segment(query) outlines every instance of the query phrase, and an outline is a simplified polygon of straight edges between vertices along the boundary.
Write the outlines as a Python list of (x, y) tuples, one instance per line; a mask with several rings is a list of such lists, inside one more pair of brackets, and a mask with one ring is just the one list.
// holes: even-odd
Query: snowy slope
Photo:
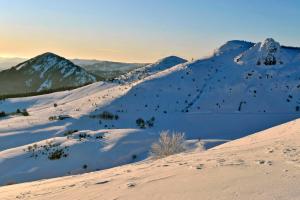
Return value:
[(181, 64), (187, 62), (187, 60), (174, 56), (170, 56), (160, 60), (155, 63), (133, 70), (126, 74), (122, 75), (118, 78), (117, 77), (117, 82), (124, 83), (132, 82), (136, 81), (141, 80), (146, 77), (152, 75), (156, 73), (167, 69), (176, 65)]
[[(20, 182), (83, 172), (106, 168), (143, 159), (147, 157), (151, 143), (156, 140), (161, 130), (170, 130), (186, 132), (186, 138), (194, 141), (203, 140), (230, 140), (239, 138), (250, 134), (300, 117), (299, 108), (299, 57), (300, 51), (296, 48), (280, 47), (280, 55), (288, 55), (290, 59), (279, 65), (259, 65), (255, 62), (237, 62), (236, 58), (251, 50), (251, 55), (257, 55), (256, 59), (261, 59), (261, 54), (253, 52), (254, 43), (240, 41), (229, 41), (216, 51), (212, 57), (191, 62), (179, 61), (165, 67), (154, 65), (141, 73), (135, 73), (129, 78), (124, 78), (122, 84), (112, 83), (96, 83), (75, 90), (34, 97), (4, 100), (0, 102), (0, 111), (13, 112), (17, 109), (27, 109), (30, 115), (27, 117), (15, 115), (0, 119), (0, 171), (18, 165), (16, 169), (5, 175), (0, 175), (0, 185), (9, 182)], [(48, 159), (49, 152), (40, 151), (40, 146), (46, 145), (50, 142), (55, 144), (52, 150), (59, 150), (66, 147), (67, 156), (55, 161)], [(146, 121), (153, 117), (155, 118), (153, 127), (139, 128), (136, 123), (137, 118), (142, 118)], [(108, 111), (114, 115), (118, 115), (118, 120), (105, 120), (98, 118), (104, 111)], [(35, 146), (41, 153), (36, 157), (30, 157), (31, 153), (25, 150)], [(70, 115), (69, 119), (49, 121), (50, 116)], [(57, 170), (52, 174), (47, 175), (46, 171), (55, 166)], [(206, 147), (217, 145), (208, 143)]]
[[(235, 58), (253, 47), (252, 43), (240, 41), (230, 41), (217, 50), (213, 56), (209, 58), (178, 65), (148, 77), (140, 83), (133, 87), (128, 93), (107, 106), (103, 108), (100, 108), (100, 112), (106, 110), (113, 112), (119, 112), (120, 117), (126, 119), (125, 127), (131, 127), (135, 126), (135, 119), (140, 117), (147, 119), (153, 117), (157, 118), (157, 125), (164, 129), (172, 129), (186, 132), (189, 137), (196, 138), (198, 137), (205, 138), (217, 137), (225, 139), (232, 139), (299, 117), (300, 90), (299, 81), (300, 75), (298, 67), (300, 63), (294, 62), (287, 62), (279, 67), (275, 66), (265, 67), (254, 65), (242, 65), (235, 62)], [(287, 53), (292, 57), (299, 56), (300, 51), (296, 49), (293, 50), (282, 47), (281, 51)], [(117, 127), (124, 127), (122, 122), (114, 124)], [(217, 126), (211, 126), (212, 123)]]
[(300, 198), (299, 186), (300, 182), (300, 163), (299, 159), (300, 153), (300, 137), (299, 133), (300, 121), (296, 120), (267, 130), (217, 147), (204, 152), (194, 152), (181, 154), (158, 160), (150, 160), (102, 171), (76, 176), (72, 176), (4, 187), (0, 187), (0, 199), (31, 199), (39, 200), (48, 199), (66, 200), (81, 199), (100, 199), (104, 200), (119, 199), (137, 199), (141, 200), (156, 199), (176, 199), (180, 200), (193, 199), (217, 199), (224, 200), (233, 199), (246, 200), (250, 199), (263, 200), (296, 200)]
[(0, 72), (0, 95), (9, 94), (28, 93), (35, 92), (39, 92), (44, 90), (73, 87), (81, 86), (90, 83), (97, 81), (95, 77), (66, 59), (52, 53), (45, 53), (22, 63), (10, 69)]
[[(22, 109), (26, 108), (31, 115), (27, 117), (16, 115), (12, 115), (8, 117), (0, 119), (0, 170), (4, 170), (8, 172), (0, 176), (0, 184), (6, 184), (10, 182), (21, 182), (81, 173), (100, 169), (104, 169), (145, 159), (147, 157), (150, 146), (158, 137), (158, 131), (155, 129), (143, 130), (136, 127), (123, 129), (113, 127), (115, 120), (101, 122), (109, 124), (105, 129), (101, 129), (100, 119), (90, 118), (96, 108), (110, 104), (113, 100), (127, 93), (130, 87), (104, 83), (94, 83), (94, 84), (73, 90), (40, 96), (5, 100), (0, 103), (0, 108), (6, 111), (6, 113), (14, 112), (16, 108)], [(69, 115), (71, 118), (59, 121), (50, 121), (49, 116)], [(63, 151), (62, 157), (57, 160), (52, 160), (48, 158), (54, 151)], [(199, 141), (190, 141), (189, 144), (193, 149)], [(56, 108), (53, 104), (57, 104)]]

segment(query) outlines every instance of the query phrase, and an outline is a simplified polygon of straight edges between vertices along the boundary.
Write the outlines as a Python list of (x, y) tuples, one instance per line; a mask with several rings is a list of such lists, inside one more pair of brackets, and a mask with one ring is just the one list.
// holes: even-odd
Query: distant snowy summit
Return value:
[(176, 56), (170, 56), (159, 60), (156, 62), (152, 64), (147, 65), (147, 66), (136, 69), (128, 73), (121, 76), (117, 79), (118, 82), (123, 83), (133, 82), (136, 81), (141, 80), (149, 76), (159, 72), (175, 66), (181, 64), (185, 63), (188, 61), (184, 59)]
[(281, 47), (280, 43), (271, 38), (268, 38), (262, 42), (257, 43), (252, 47), (235, 58), (235, 62), (242, 65), (250, 65), (265, 66), (269, 66), (282, 65), (288, 63), (290, 60), (288, 53)]
[(236, 51), (239, 52), (247, 51), (250, 48), (254, 46), (254, 43), (240, 40), (233, 40), (229, 41), (224, 44), (216, 50), (215, 49), (214, 56), (220, 56), (224, 54), (236, 54)]
[(44, 90), (55, 90), (61, 88), (65, 88), (76, 87), (97, 81), (95, 77), (82, 68), (74, 64), (70, 61), (64, 58), (52, 53), (45, 53), (40, 55), (9, 69), (0, 72), (0, 95), (12, 94), (40, 92)]

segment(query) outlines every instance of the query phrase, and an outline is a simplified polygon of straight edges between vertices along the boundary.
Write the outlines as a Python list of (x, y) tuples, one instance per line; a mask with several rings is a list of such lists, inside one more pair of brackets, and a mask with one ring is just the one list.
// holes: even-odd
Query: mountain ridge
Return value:
[(70, 61), (64, 58), (53, 53), (49, 52), (42, 54), (21, 63), (9, 69), (0, 72), (0, 94), (3, 95), (25, 93), (40, 92), (44, 90), (50, 90), (57, 89), (65, 87), (76, 87), (90, 83), (95, 82), (96, 78), (80, 67), (75, 65)]
[(141, 80), (149, 76), (168, 69), (180, 64), (182, 64), (188, 62), (188, 61), (182, 58), (175, 56), (170, 56), (160, 59), (156, 62), (137, 69), (131, 71), (126, 74), (122, 75), (121, 76), (117, 78), (117, 82), (122, 83), (134, 82), (140, 80)]

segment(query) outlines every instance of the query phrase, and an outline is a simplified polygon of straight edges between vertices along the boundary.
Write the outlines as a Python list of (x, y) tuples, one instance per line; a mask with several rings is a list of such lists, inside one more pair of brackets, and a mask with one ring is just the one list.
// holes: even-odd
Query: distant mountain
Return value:
[(61, 88), (78, 87), (86, 84), (91, 83), (96, 81), (96, 77), (92, 75), (85, 70), (66, 59), (52, 53), (45, 53), (15, 66), (11, 68), (0, 72), (0, 95), (40, 92), (46, 90), (53, 90)]
[(120, 76), (117, 80), (122, 83), (126, 83), (144, 79), (145, 78), (156, 73), (167, 69), (177, 65), (180, 64), (186, 63), (188, 61), (184, 59), (176, 56), (170, 56), (160, 60), (155, 63), (151, 64), (145, 66), (131, 71), (125, 74)]
[(0, 57), (0, 71), (11, 68), (11, 67), (15, 66), (20, 63), (25, 61), (27, 59), (23, 58), (4, 58)]
[(97, 76), (98, 80), (110, 80), (129, 72), (132, 70), (142, 67), (143, 67), (148, 64), (140, 63), (129, 63), (115, 62), (109, 61), (89, 60), (77, 59), (73, 59), (72, 62), (79, 66), (83, 68), (87, 71)]

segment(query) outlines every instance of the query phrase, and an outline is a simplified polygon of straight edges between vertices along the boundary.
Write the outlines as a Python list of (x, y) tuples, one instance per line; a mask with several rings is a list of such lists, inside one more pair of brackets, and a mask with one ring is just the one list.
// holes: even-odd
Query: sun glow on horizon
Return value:
[[(71, 3), (67, 0), (48, 0), (43, 1), (27, 0), (12, 0), (8, 1), (0, 0), (1, 4), (0, 11), (0, 57), (15, 57), (30, 58), (46, 52), (52, 52), (67, 58), (93, 59), (126, 62), (133, 62), (148, 63), (167, 56), (174, 55), (189, 59), (197, 59), (211, 54), (214, 50), (227, 41), (235, 39), (249, 40), (255, 42), (263, 40), (269, 35), (285, 45), (300, 46), (298, 38), (300, 31), (298, 24), (300, 2), (288, 0), (274, 4), (271, 0), (254, 0), (245, 7), (242, 1), (234, 0), (230, 3), (226, 0), (221, 0), (217, 2), (192, 0), (183, 1), (177, 0), (155, 0), (151, 1), (141, 0), (114, 0), (106, 1), (84, 0), (75, 0)], [(276, 13), (281, 13), (280, 17)], [(266, 11), (265, 6), (269, 7)]]

